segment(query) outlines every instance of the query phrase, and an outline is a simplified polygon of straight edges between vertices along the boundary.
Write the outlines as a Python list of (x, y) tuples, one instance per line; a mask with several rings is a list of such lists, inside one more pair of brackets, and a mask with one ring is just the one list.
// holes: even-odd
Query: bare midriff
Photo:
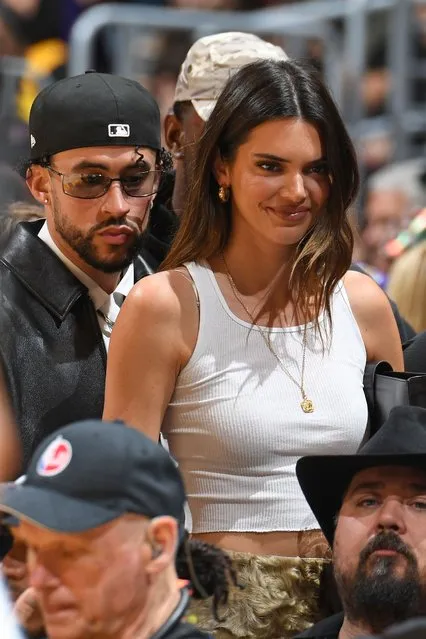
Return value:
[(259, 555), (271, 555), (289, 557), (322, 558), (326, 559), (330, 558), (330, 548), (325, 538), (320, 530), (310, 530), (306, 531), (279, 531), (256, 533), (250, 532), (244, 533), (238, 532), (221, 532), (195, 533), (191, 536), (206, 543), (213, 544), (225, 550), (249, 553)]

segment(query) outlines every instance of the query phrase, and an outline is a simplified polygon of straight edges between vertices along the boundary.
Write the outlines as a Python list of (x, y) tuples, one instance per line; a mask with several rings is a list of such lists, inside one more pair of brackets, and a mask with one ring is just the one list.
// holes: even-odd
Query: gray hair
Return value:
[(394, 163), (375, 172), (367, 181), (367, 187), (368, 193), (379, 191), (401, 191), (408, 199), (410, 208), (416, 209), (420, 209), (426, 206), (426, 185), (423, 177), (426, 172), (426, 160), (422, 157), (401, 162)]

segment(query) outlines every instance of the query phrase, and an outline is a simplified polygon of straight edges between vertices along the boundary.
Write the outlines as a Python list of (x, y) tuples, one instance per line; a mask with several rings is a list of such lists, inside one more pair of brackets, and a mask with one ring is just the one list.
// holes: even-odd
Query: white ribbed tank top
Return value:
[[(363, 374), (366, 361), (366, 351), (357, 323), (352, 313), (343, 283), (337, 287), (332, 300), (332, 330), (324, 350), (321, 340), (312, 324), (308, 324), (305, 372), (305, 391), (316, 407), (312, 414), (301, 411), (301, 391), (285, 374), (269, 350), (257, 327), (240, 319), (231, 312), (208, 265), (188, 263), (187, 268), (198, 290), (200, 305), (199, 331), (195, 349), (189, 361), (178, 377), (176, 386), (164, 419), (162, 433), (167, 439), (171, 453), (178, 463), (186, 484), (193, 532), (235, 531), (240, 532), (293, 531), (319, 528), (305, 500), (295, 476), (295, 463), (301, 456), (319, 454), (350, 454), (356, 451), (364, 436), (367, 420), (367, 407), (363, 389)], [(303, 327), (271, 328), (271, 345), (296, 379), (300, 379)], [(326, 330), (329, 322), (323, 315), (319, 321)]]

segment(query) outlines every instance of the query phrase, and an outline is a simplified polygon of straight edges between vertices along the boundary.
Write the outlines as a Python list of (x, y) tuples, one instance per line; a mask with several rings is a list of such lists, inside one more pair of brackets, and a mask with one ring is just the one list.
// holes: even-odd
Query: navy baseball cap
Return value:
[(34, 160), (68, 150), (79, 148), (101, 146), (140, 146), (161, 150), (161, 124), (159, 108), (153, 96), (138, 82), (120, 76), (89, 71), (84, 74), (60, 80), (44, 88), (36, 97), (31, 108), (29, 120), (30, 146), (30, 159)]
[[(89, 530), (112, 521), (125, 514), (132, 513), (150, 518), (167, 515), (181, 521), (184, 512), (185, 494), (183, 482), (178, 468), (166, 450), (138, 431), (120, 422), (103, 422), (99, 420), (89, 420), (74, 423), (58, 430), (40, 444), (33, 455), (27, 473), (16, 482), (0, 484), (0, 510), (19, 520), (25, 520), (45, 528), (59, 532), (74, 533)], [(12, 526), (13, 520), (7, 519)]]

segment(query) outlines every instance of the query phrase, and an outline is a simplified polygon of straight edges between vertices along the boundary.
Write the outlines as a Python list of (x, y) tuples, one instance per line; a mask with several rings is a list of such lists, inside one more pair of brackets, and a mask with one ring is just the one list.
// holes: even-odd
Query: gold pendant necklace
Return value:
[(251, 320), (253, 325), (257, 327), (268, 349), (274, 357), (282, 370), (287, 376), (300, 390), (302, 396), (302, 400), (300, 406), (304, 413), (310, 413), (314, 412), (314, 404), (307, 396), (304, 387), (305, 359), (306, 353), (306, 324), (305, 322), (303, 333), (303, 347), (302, 356), (301, 379), (300, 384), (285, 367), (277, 354), (273, 349), (271, 344), (265, 334), (263, 327), (259, 326), (241, 298), (239, 294), (226, 262), (224, 255), (221, 253), (221, 258), (225, 268), (225, 273), (234, 295), (236, 299), (245, 311), (248, 316)]

